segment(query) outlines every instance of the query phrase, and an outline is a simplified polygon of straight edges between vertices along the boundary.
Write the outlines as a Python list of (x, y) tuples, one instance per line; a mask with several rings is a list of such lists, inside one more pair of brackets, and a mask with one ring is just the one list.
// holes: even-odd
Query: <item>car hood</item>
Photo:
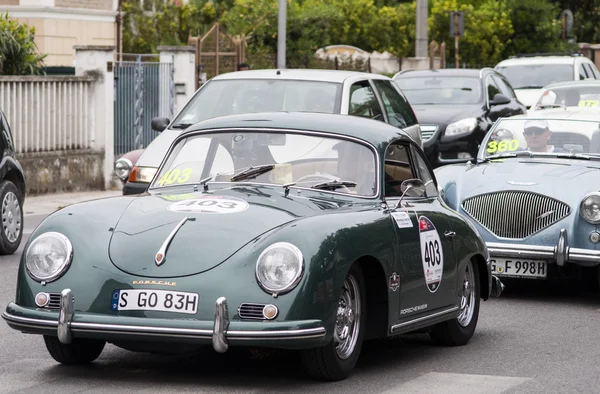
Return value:
[(542, 90), (541, 88), (537, 89), (514, 89), (516, 95), (518, 100), (522, 103), (528, 108), (535, 104), (538, 98), (540, 97)]
[[(132, 275), (161, 278), (177, 277), (197, 274), (211, 269), (222, 263), (242, 247), (262, 234), (299, 218), (329, 212), (344, 206), (344, 202), (333, 203), (328, 200), (320, 200), (295, 196), (284, 197), (281, 190), (242, 186), (205, 193), (194, 193), (175, 195), (143, 195), (133, 200), (126, 208), (113, 231), (109, 247), (110, 259), (117, 268)], [(162, 264), (156, 265), (155, 258), (161, 247), (186, 216), (188, 218), (171, 239)]]
[(430, 124), (446, 124), (466, 118), (480, 116), (482, 112), (482, 105), (412, 105), (419, 123), (423, 125)]
[(600, 163), (565, 159), (540, 158), (532, 159), (511, 158), (501, 162), (493, 162), (470, 166), (465, 166), (466, 170), (457, 174), (449, 168), (436, 171), (436, 176), (441, 185), (455, 184), (458, 202), (475, 195), (504, 190), (530, 190), (534, 192), (550, 196), (570, 204), (578, 203), (585, 193), (598, 189), (597, 179), (599, 175)]

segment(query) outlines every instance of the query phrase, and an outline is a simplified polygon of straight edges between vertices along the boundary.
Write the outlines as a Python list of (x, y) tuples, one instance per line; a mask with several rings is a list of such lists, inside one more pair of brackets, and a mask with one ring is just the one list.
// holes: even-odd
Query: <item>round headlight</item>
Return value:
[(132, 162), (129, 159), (125, 158), (120, 158), (115, 162), (114, 167), (115, 174), (122, 180), (126, 180), (133, 166)]
[(47, 232), (36, 238), (29, 246), (26, 252), (26, 266), (29, 273), (34, 280), (50, 282), (59, 278), (68, 268), (71, 262), (73, 253), (72, 246), (68, 238), (62, 234), (57, 232)]
[(581, 203), (580, 210), (581, 216), (588, 222), (592, 224), (600, 224), (600, 193), (596, 192), (593, 192), (586, 195), (583, 199)]
[(280, 242), (271, 245), (264, 250), (260, 255), (256, 264), (256, 275), (259, 285), (267, 292), (271, 294), (284, 294), (292, 290), (299, 282), (302, 276), (304, 267), (303, 255), (299, 249), (290, 243)]

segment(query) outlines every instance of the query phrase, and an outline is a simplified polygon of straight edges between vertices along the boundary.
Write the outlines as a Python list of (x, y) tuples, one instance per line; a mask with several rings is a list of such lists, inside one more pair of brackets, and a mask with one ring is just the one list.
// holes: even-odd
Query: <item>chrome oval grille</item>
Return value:
[(242, 303), (238, 309), (238, 314), (240, 318), (245, 319), (255, 319), (266, 320), (263, 314), (263, 310), (266, 304)]
[(523, 239), (557, 222), (570, 214), (570, 206), (560, 201), (540, 194), (524, 191), (501, 191), (475, 196), (464, 200), (461, 206), (464, 211), (484, 227), (498, 237), (512, 239)]
[(429, 140), (433, 135), (437, 129), (439, 127), (436, 125), (420, 125), (421, 133), (423, 142), (424, 141)]

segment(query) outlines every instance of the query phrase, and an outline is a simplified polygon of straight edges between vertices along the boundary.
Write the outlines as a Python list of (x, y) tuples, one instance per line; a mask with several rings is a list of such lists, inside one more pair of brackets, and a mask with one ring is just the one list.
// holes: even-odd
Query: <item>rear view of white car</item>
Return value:
[(503, 74), (508, 80), (515, 91), (518, 99), (529, 108), (536, 102), (545, 86), (553, 83), (589, 79), (600, 79), (600, 73), (592, 60), (578, 53), (572, 54), (538, 54), (518, 55), (502, 61), (496, 65), (495, 69)]

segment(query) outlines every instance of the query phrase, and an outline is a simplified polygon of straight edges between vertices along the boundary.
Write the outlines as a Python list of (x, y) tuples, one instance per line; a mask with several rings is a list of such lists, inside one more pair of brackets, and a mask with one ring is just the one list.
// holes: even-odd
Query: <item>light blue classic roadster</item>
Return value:
[(569, 276), (593, 274), (597, 285), (600, 259), (600, 112), (580, 110), (568, 111), (562, 109), (539, 118), (521, 116), (499, 119), (484, 138), (475, 162), (441, 167), (435, 171), (444, 201), (453, 209), (470, 219), (485, 240), (490, 254), (493, 273), (501, 277), (544, 279)]

